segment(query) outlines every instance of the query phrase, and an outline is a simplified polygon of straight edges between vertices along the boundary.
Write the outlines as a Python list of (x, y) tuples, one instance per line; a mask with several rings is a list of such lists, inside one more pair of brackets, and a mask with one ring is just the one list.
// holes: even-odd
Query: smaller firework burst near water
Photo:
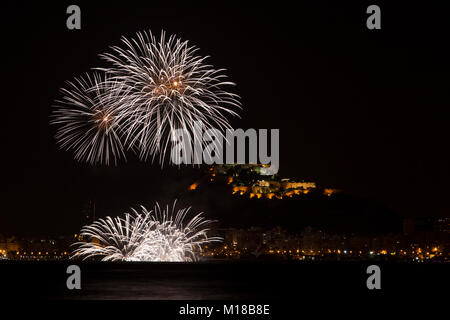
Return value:
[(91, 225), (83, 227), (80, 234), (85, 240), (74, 244), (77, 248), (72, 253), (71, 258), (91, 259), (99, 259), (103, 261), (150, 261), (173, 262), (187, 262), (196, 261), (202, 250), (203, 245), (213, 242), (220, 242), (220, 237), (207, 237), (208, 225), (213, 221), (204, 219), (201, 213), (196, 214), (192, 219), (185, 221), (191, 207), (176, 210), (176, 200), (172, 206), (161, 207), (157, 202), (153, 210), (148, 211), (145, 207), (141, 206), (141, 212), (132, 209), (132, 213), (125, 213), (123, 217), (99, 219)]

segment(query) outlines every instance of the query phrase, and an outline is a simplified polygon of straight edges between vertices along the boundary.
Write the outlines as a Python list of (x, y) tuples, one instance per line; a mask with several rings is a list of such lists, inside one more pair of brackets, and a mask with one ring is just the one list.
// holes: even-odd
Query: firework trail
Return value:
[(83, 77), (76, 78), (73, 82), (68, 81), (65, 88), (60, 89), (63, 95), (62, 100), (55, 100), (55, 109), (51, 117), (51, 124), (60, 125), (55, 136), (61, 148), (68, 150), (74, 150), (75, 159), (92, 164), (109, 164), (111, 160), (116, 164), (118, 159), (125, 158), (124, 149), (120, 137), (120, 128), (117, 121), (116, 112), (106, 101), (111, 101), (113, 92), (104, 90), (105, 88), (103, 84), (106, 79), (98, 73), (91, 75), (87, 74)]
[(161, 208), (157, 202), (153, 210), (148, 211), (144, 206), (140, 214), (132, 208), (132, 214), (125, 213), (124, 218), (117, 217), (113, 218), (100, 219), (91, 225), (83, 227), (80, 235), (87, 240), (73, 244), (78, 247), (72, 253), (71, 257), (86, 259), (100, 257), (102, 261), (153, 261), (172, 262), (195, 261), (202, 250), (202, 245), (222, 240), (217, 237), (207, 237), (207, 227), (212, 222), (202, 217), (201, 212), (185, 223), (186, 215), (190, 212), (190, 207), (178, 210), (175, 209), (176, 202), (170, 207)]
[[(197, 55), (198, 49), (173, 36), (167, 37), (164, 30), (158, 39), (150, 32), (137, 33), (136, 37), (129, 39), (122, 37), (122, 45), (111, 47), (111, 52), (99, 56), (110, 64), (110, 67), (96, 69), (105, 73), (105, 80), (97, 83), (90, 89), (82, 81), (64, 90), (66, 95), (62, 110), (58, 110), (55, 123), (65, 124), (56, 136), (62, 145), (76, 150), (76, 159), (92, 162), (107, 162), (108, 156), (103, 154), (109, 150), (109, 154), (114, 151), (115, 159), (122, 155), (122, 146), (137, 152), (141, 160), (157, 159), (162, 166), (172, 144), (176, 128), (188, 131), (192, 139), (199, 139), (204, 147), (211, 148), (210, 142), (202, 139), (202, 133), (195, 129), (195, 123), (201, 122), (204, 130), (217, 129), (216, 134), (230, 127), (227, 115), (238, 116), (235, 110), (240, 108), (239, 97), (226, 89), (235, 84), (227, 81), (223, 69), (215, 69), (204, 61), (208, 58)], [(107, 105), (114, 118), (114, 123), (119, 129), (120, 137), (116, 135), (100, 148), (97, 136), (92, 134), (92, 119), (99, 119), (95, 113), (91, 115), (93, 108), (91, 98), (96, 104)], [(86, 104), (86, 90), (93, 95)], [(80, 107), (88, 113), (88, 117), (79, 112)], [(117, 147), (107, 149), (105, 145)]]

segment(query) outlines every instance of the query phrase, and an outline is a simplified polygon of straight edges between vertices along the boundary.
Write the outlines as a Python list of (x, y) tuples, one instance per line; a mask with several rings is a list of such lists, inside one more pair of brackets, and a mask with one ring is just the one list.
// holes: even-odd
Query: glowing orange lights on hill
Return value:
[(245, 186), (234, 186), (232, 190), (233, 194), (237, 193), (238, 191), (241, 195), (245, 193), (249, 190), (249, 187)]
[(324, 195), (330, 196), (338, 192), (338, 190), (336, 189), (329, 188), (325, 188), (323, 192)]
[[(257, 198), (276, 199), (291, 198), (295, 196), (308, 194), (318, 188), (315, 182), (295, 181), (288, 178), (280, 179), (274, 176), (268, 177), (261, 175), (259, 170), (264, 165), (235, 165), (233, 166), (213, 166), (208, 168), (207, 179), (202, 179), (189, 186), (189, 190), (195, 190), (201, 181), (222, 181), (231, 186), (232, 194), (247, 195), (250, 199)], [(337, 189), (325, 188), (320, 191), (326, 196), (330, 196), (341, 191)], [(249, 179), (242, 172), (250, 174), (254, 178)], [(181, 82), (174, 81), (173, 84), (178, 83), (179, 86)]]
[(189, 190), (195, 190), (197, 187), (198, 185), (199, 184), (195, 183), (189, 186)]

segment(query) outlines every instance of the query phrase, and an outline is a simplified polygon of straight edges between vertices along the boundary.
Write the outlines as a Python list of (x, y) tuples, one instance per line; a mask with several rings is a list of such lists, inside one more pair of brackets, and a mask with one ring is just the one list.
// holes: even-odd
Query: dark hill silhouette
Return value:
[(294, 232), (300, 231), (307, 226), (311, 226), (327, 232), (339, 232), (363, 234), (374, 234), (400, 231), (401, 221), (400, 217), (385, 207), (371, 200), (358, 198), (344, 193), (336, 194), (329, 197), (318, 192), (282, 199), (249, 199), (248, 194), (241, 195), (232, 193), (230, 186), (219, 182), (205, 182), (199, 185), (197, 189), (183, 192), (179, 197), (182, 202), (186, 202), (207, 213), (208, 218), (217, 219), (220, 227), (227, 227), (244, 228), (252, 226), (259, 226), (265, 228), (272, 228), (276, 226), (280, 226)]

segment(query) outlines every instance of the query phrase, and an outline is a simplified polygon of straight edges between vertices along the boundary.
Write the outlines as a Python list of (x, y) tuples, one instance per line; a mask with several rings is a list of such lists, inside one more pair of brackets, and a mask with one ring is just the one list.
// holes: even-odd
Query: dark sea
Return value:
[[(1, 293), (9, 297), (38, 299), (79, 300), (246, 300), (265, 301), (291, 299), (306, 293), (313, 298), (335, 297), (344, 294), (367, 296), (374, 293), (367, 286), (367, 266), (374, 264), (380, 265), (381, 270), (381, 286), (385, 295), (410, 294), (417, 295), (448, 287), (449, 283), (449, 264), (433, 264), (382, 262), (277, 262), (211, 262), (189, 263), (84, 263), (72, 261), (58, 262), (30, 262), (0, 261), (0, 268), (2, 282)], [(67, 267), (72, 264), (79, 265), (81, 272), (81, 289), (68, 290), (66, 283), (68, 278)]]

